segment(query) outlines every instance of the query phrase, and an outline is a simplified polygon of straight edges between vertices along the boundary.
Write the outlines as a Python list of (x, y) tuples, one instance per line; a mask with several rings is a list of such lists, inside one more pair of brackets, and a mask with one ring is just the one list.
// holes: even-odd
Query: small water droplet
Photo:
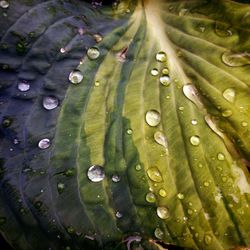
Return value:
[(4, 0), (3, 0), (1, 1), (0, 2), (0, 7), (5, 9), (9, 7), (9, 2)]
[(93, 182), (98, 182), (102, 181), (105, 177), (105, 175), (103, 167), (102, 167), (98, 165), (95, 165), (91, 166), (88, 170), (87, 175), (90, 181), (91, 180)]
[(157, 53), (156, 56), (156, 60), (160, 62), (166, 62), (167, 58), (167, 56), (165, 52), (161, 51)]
[(112, 177), (112, 181), (116, 183), (120, 181), (120, 176), (118, 175), (113, 175)]
[(154, 203), (156, 200), (156, 199), (155, 195), (151, 192), (149, 193), (147, 193), (146, 197), (146, 201), (150, 203)]
[(169, 218), (169, 212), (168, 208), (164, 207), (160, 206), (162, 207), (158, 207), (157, 209), (157, 213), (158, 217), (162, 219), (166, 219)]
[(64, 183), (58, 183), (57, 186), (58, 193), (62, 194), (61, 193), (63, 192), (65, 187)]
[(121, 212), (117, 211), (115, 215), (116, 215), (116, 217), (120, 219), (121, 217), (122, 219), (123, 215)]
[(155, 237), (159, 239), (163, 239), (164, 235), (164, 233), (160, 228), (156, 228), (154, 232)]
[(221, 114), (222, 114), (223, 117), (230, 117), (233, 113), (231, 110), (227, 109), (225, 110), (223, 110)]
[(208, 181), (206, 181), (202, 184), (206, 187), (208, 187), (210, 185)]
[(195, 235), (195, 238), (197, 238), (199, 237), (199, 233), (195, 233), (194, 237)]
[(13, 141), (13, 142), (16, 146), (19, 142), (19, 141), (16, 137)]
[(94, 34), (93, 36), (96, 42), (98, 43), (102, 41), (103, 40), (103, 36), (99, 34)]
[(195, 119), (194, 118), (191, 122), (192, 125), (197, 125), (198, 123), (199, 122)]
[(213, 239), (211, 235), (209, 234), (205, 234), (204, 237), (204, 241), (206, 245), (210, 245), (211, 244)]
[(217, 159), (221, 161), (222, 161), (226, 158), (225, 157), (223, 153), (218, 153), (217, 155)]
[(243, 127), (247, 127), (248, 125), (248, 123), (244, 121), (242, 122), (241, 123), (242, 128)]
[(189, 10), (185, 8), (181, 8), (178, 13), (179, 16), (183, 16), (187, 14)]
[(201, 24), (201, 25), (198, 26), (199, 31), (203, 33), (204, 31), (205, 33), (206, 27), (205, 26)]
[(192, 136), (190, 138), (190, 143), (194, 146), (198, 146), (200, 143), (200, 137), (196, 135)]
[(100, 85), (100, 82), (99, 81), (95, 81), (94, 85), (97, 87), (101, 86)]
[(100, 53), (99, 49), (95, 47), (92, 47), (87, 50), (87, 55), (89, 58), (89, 59), (93, 60), (97, 59), (100, 55)]
[(225, 51), (222, 55), (222, 60), (227, 66), (236, 67), (247, 65), (249, 65), (250, 63), (250, 53), (246, 52), (241, 52)]
[(169, 76), (168, 75), (164, 75), (162, 76), (161, 76), (159, 80), (162, 85), (165, 86), (169, 86), (171, 81)]
[(168, 147), (167, 139), (165, 135), (164, 136), (163, 132), (158, 131), (154, 133), (154, 138), (156, 142), (166, 148)]
[(167, 195), (167, 193), (165, 189), (161, 188), (158, 193), (160, 193), (158, 194), (162, 197), (166, 197)]
[(187, 212), (190, 216), (191, 215), (193, 214), (193, 210), (192, 209), (188, 209)]
[(235, 90), (233, 88), (229, 88), (225, 90), (224, 89), (223, 96), (228, 102), (233, 103), (234, 103), (235, 99)]
[(47, 110), (52, 110), (56, 108), (57, 106), (58, 108), (59, 103), (58, 99), (55, 97), (51, 96), (47, 96), (43, 98), (43, 107)]
[(146, 121), (148, 125), (154, 127), (158, 125), (159, 125), (160, 121), (161, 121), (161, 117), (159, 112), (155, 110), (151, 110), (147, 112), (146, 115)]
[(75, 70), (71, 72), (69, 76), (69, 81), (74, 84), (77, 84), (81, 82), (83, 78), (83, 76), (81, 72), (82, 71), (76, 70)]
[(158, 69), (157, 68), (153, 68), (151, 71), (151, 75), (153, 76), (157, 76), (159, 73)]
[(50, 147), (50, 139), (46, 138), (45, 138), (41, 140), (40, 140), (38, 144), (38, 147), (41, 149), (46, 149)]
[(163, 68), (162, 70), (162, 74), (165, 75), (169, 75), (169, 69), (167, 68)]
[(138, 163), (135, 167), (136, 170), (139, 171), (142, 169), (141, 165), (139, 164)]
[(18, 90), (22, 92), (28, 91), (30, 88), (30, 84), (25, 81), (22, 81), (18, 83)]
[(157, 167), (152, 167), (148, 169), (147, 172), (148, 176), (152, 181), (157, 182), (162, 182), (162, 178), (161, 174), (158, 169)]
[(178, 199), (183, 200), (185, 197), (183, 193), (178, 193), (177, 196)]
[(131, 129), (127, 129), (126, 133), (129, 135), (132, 135), (133, 134), (133, 130)]
[(66, 51), (66, 49), (62, 47), (61, 49), (60, 47), (60, 53), (65, 53)]
[(233, 36), (231, 35), (233, 34), (228, 25), (220, 22), (216, 22), (215, 25), (215, 32), (218, 36), (223, 37)]
[(181, 105), (178, 109), (181, 111), (185, 110), (184, 109), (183, 105), (182, 107)]

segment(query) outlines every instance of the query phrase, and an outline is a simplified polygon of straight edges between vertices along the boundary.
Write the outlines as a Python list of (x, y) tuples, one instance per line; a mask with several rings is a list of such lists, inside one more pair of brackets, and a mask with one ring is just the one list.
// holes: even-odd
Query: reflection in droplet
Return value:
[(121, 212), (117, 211), (116, 213), (116, 217), (120, 219), (121, 217), (122, 219), (123, 215)]
[(97, 59), (100, 55), (100, 53), (99, 49), (95, 47), (92, 47), (87, 50), (87, 55), (89, 59), (93, 60)]
[(177, 195), (178, 199), (183, 200), (185, 197), (183, 193), (178, 193)]
[(50, 139), (46, 138), (45, 138), (41, 140), (40, 140), (38, 144), (38, 147), (41, 149), (46, 149), (50, 147)]
[(222, 161), (226, 158), (225, 157), (223, 153), (218, 153), (217, 155), (217, 159), (221, 161)]
[(112, 181), (116, 183), (120, 181), (120, 176), (118, 175), (113, 175), (112, 177)]
[(165, 62), (167, 60), (167, 56), (165, 52), (161, 51), (157, 53), (156, 56), (156, 60), (160, 62)]
[(98, 165), (95, 165), (91, 166), (88, 170), (87, 175), (90, 181), (91, 180), (93, 182), (98, 182), (102, 181), (105, 177), (105, 175), (103, 167), (102, 167)]
[(133, 134), (133, 130), (131, 129), (127, 129), (126, 133), (129, 135), (132, 135)]
[(190, 138), (190, 143), (194, 146), (198, 146), (200, 143), (200, 137), (196, 135), (192, 136)]
[(159, 73), (158, 69), (157, 68), (153, 68), (151, 71), (151, 75), (153, 76), (157, 76)]
[(164, 136), (163, 132), (158, 131), (154, 133), (154, 138), (156, 142), (166, 148), (168, 147), (167, 139), (165, 135)]
[(162, 178), (161, 174), (158, 169), (157, 167), (152, 167), (148, 169), (147, 172), (148, 176), (152, 181), (157, 182), (162, 182)]
[(161, 84), (165, 86), (169, 86), (169, 85), (171, 81), (169, 76), (168, 75), (165, 75), (161, 76), (159, 80)]
[(156, 200), (156, 198), (154, 194), (150, 192), (151, 193), (147, 193), (146, 197), (146, 201), (150, 203), (154, 203)]
[(147, 110), (146, 117), (146, 121), (148, 125), (154, 127), (158, 125), (159, 125), (160, 121), (161, 121), (161, 117), (159, 112), (155, 110), (149, 110), (148, 112)]
[(18, 90), (22, 92), (28, 91), (30, 88), (30, 84), (25, 81), (22, 81), (18, 83)]
[(222, 60), (227, 66), (236, 67), (247, 65), (249, 65), (250, 63), (250, 53), (246, 52), (237, 52), (229, 51), (230, 50), (226, 51), (222, 54)]
[(167, 195), (167, 193), (165, 189), (161, 188), (158, 193), (160, 193), (158, 194), (162, 197), (166, 197)]
[(71, 72), (69, 76), (69, 81), (74, 84), (77, 84), (81, 82), (83, 78), (83, 76), (81, 72), (82, 71), (76, 70), (75, 70)]
[(140, 164), (137, 164), (135, 167), (136, 170), (139, 171), (143, 168), (142, 167)]
[(0, 7), (5, 9), (9, 7), (9, 2), (4, 0), (1, 0), (0, 3)]
[(225, 117), (229, 117), (234, 113), (230, 110), (228, 109), (223, 111), (222, 112), (222, 116)]
[(47, 110), (52, 110), (56, 108), (56, 106), (57, 108), (59, 104), (59, 100), (55, 97), (51, 96), (47, 96), (43, 98), (43, 107)]
[(154, 232), (155, 237), (159, 239), (163, 239), (164, 235), (164, 233), (160, 228), (156, 228)]
[(169, 212), (168, 208), (164, 207), (160, 206), (162, 207), (157, 207), (157, 213), (158, 217), (162, 219), (166, 219), (169, 218)]
[(229, 88), (225, 90), (224, 89), (223, 96), (228, 102), (234, 103), (235, 99), (235, 90), (233, 88)]

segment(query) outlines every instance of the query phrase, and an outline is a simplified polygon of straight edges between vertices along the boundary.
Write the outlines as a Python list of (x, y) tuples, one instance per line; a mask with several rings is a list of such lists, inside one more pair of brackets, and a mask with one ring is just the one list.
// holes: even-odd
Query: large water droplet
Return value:
[(146, 201), (150, 203), (154, 203), (156, 200), (156, 198), (154, 194), (150, 192), (151, 193), (147, 193), (146, 197)]
[(168, 145), (166, 137), (163, 133), (163, 132), (158, 131), (154, 133), (154, 138), (156, 142), (166, 148), (168, 147)]
[(146, 121), (148, 125), (154, 127), (158, 125), (159, 125), (159, 124), (161, 120), (160, 113), (158, 111), (154, 110), (151, 110), (147, 112), (146, 115)]
[(9, 2), (4, 0), (3, 0), (1, 1), (0, 2), (0, 7), (5, 9), (9, 7)]
[(215, 32), (218, 36), (223, 37), (233, 36), (231, 35), (233, 34), (228, 25), (224, 23), (216, 22), (215, 25)]
[(157, 182), (162, 182), (162, 178), (161, 174), (158, 169), (157, 167), (152, 167), (148, 169), (147, 172), (148, 176), (152, 181)]
[(47, 110), (52, 110), (56, 108), (59, 104), (59, 102), (57, 98), (52, 96), (47, 96), (43, 98), (43, 107)]
[(194, 146), (198, 146), (200, 144), (200, 140), (199, 136), (195, 135), (193, 136), (191, 136), (190, 139), (190, 143)]
[(183, 92), (186, 97), (194, 103), (200, 108), (204, 107), (203, 106), (202, 102), (200, 101), (199, 94), (197, 90), (194, 85), (190, 84), (187, 84), (183, 86)]
[(157, 53), (156, 56), (156, 60), (160, 62), (166, 62), (167, 58), (167, 56), (165, 52), (161, 51)]
[(161, 84), (165, 86), (169, 86), (171, 81), (169, 76), (168, 75), (164, 75), (162, 76), (161, 76), (159, 80)]
[(92, 48), (89, 48), (87, 52), (87, 57), (88, 55), (89, 59), (93, 60), (97, 59), (100, 55), (100, 53), (99, 49), (95, 47), (90, 47)]
[(250, 63), (250, 53), (246, 52), (241, 52), (225, 51), (222, 55), (222, 60), (227, 66), (236, 67), (247, 65), (249, 65)]
[(38, 147), (41, 149), (46, 149), (50, 147), (50, 139), (46, 138), (45, 138), (41, 140), (40, 140), (38, 144)]
[(159, 239), (163, 239), (164, 235), (164, 233), (160, 228), (156, 228), (154, 232), (155, 237)]
[(30, 84), (25, 81), (22, 81), (18, 83), (18, 90), (20, 90), (22, 92), (28, 91), (30, 88)]
[(235, 99), (235, 90), (233, 88), (229, 88), (225, 90), (224, 89), (223, 96), (227, 101), (228, 101), (232, 103), (234, 103)]
[(162, 219), (166, 219), (169, 218), (169, 212), (168, 208), (164, 207), (158, 207), (157, 209), (157, 213), (158, 217)]
[(81, 82), (83, 78), (83, 76), (81, 72), (82, 71), (76, 70), (75, 70), (71, 72), (69, 76), (69, 81), (74, 84), (77, 84)]
[(153, 68), (151, 71), (151, 75), (153, 76), (157, 76), (159, 73), (158, 69), (157, 68)]
[(105, 175), (103, 167), (102, 167), (98, 165), (95, 165), (91, 166), (88, 170), (87, 175), (90, 181), (91, 180), (93, 182), (98, 182), (102, 181), (105, 177)]

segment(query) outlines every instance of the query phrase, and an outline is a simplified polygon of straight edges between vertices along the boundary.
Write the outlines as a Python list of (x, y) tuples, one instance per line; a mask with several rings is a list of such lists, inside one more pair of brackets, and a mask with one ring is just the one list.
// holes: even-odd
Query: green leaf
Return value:
[(227, 0), (213, 1), (171, 1), (155, 0), (125, 1), (101, 8), (79, 1), (29, 1), (19, 0), (10, 2), (7, 8), (1, 8), (0, 93), (1, 137), (0, 170), (0, 230), (9, 243), (16, 249), (163, 249), (169, 244), (189, 249), (231, 249), (250, 245), (249, 179), (250, 143), (250, 104), (249, 77), (250, 69), (249, 24), (250, 5)]

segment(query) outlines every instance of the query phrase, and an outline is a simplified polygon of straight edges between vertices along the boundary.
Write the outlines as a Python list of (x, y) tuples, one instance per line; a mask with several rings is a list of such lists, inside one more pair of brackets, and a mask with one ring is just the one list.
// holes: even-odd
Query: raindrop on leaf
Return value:
[(164, 207), (160, 206), (162, 207), (158, 207), (157, 209), (157, 213), (158, 217), (162, 219), (166, 219), (169, 218), (169, 212), (168, 208)]
[(100, 53), (99, 49), (95, 47), (92, 47), (87, 50), (87, 55), (89, 59), (93, 60), (97, 59), (100, 55)]
[(250, 63), (250, 53), (246, 52), (241, 52), (225, 51), (222, 55), (222, 60), (227, 66), (236, 67), (247, 65), (249, 65)]
[(146, 121), (148, 125), (154, 127), (158, 125), (159, 125), (159, 124), (161, 120), (160, 113), (158, 111), (154, 110), (151, 110), (147, 112), (146, 115)]
[(41, 149), (46, 149), (50, 147), (50, 139), (46, 138), (45, 138), (41, 140), (40, 140), (38, 144), (38, 147)]
[(47, 96), (43, 98), (43, 107), (47, 110), (52, 110), (56, 108), (57, 106), (58, 108), (59, 103), (58, 99), (55, 97), (51, 96)]
[(81, 82), (83, 78), (83, 76), (81, 72), (82, 71), (76, 70), (75, 70), (71, 72), (69, 76), (69, 81), (74, 84), (77, 84)]
[(102, 181), (105, 177), (105, 175), (103, 167), (102, 167), (98, 165), (94, 165), (89, 168), (87, 173), (88, 179), (92, 181), (93, 182), (98, 182)]

